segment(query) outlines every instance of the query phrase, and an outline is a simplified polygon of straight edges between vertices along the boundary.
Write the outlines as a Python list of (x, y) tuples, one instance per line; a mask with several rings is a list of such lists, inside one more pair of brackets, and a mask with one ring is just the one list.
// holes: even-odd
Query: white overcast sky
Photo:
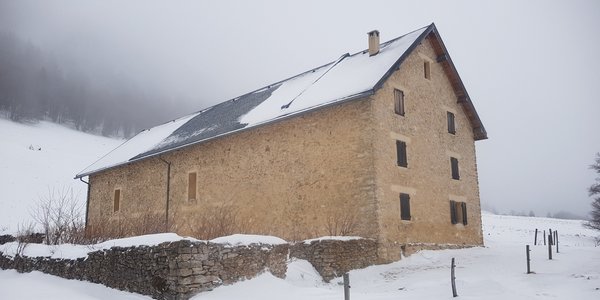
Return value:
[(587, 190), (596, 176), (588, 169), (600, 147), (600, 1), (274, 1), (130, 1), (68, 0), (58, 1), (0, 0), (0, 31), (11, 32), (54, 55), (59, 62), (102, 76), (125, 76), (144, 86), (152, 86), (172, 95), (189, 99), (192, 103), (183, 104), (196, 111), (334, 60), (344, 53), (360, 51), (367, 47), (367, 32), (378, 28), (384, 41), (435, 22), (489, 134), (489, 140), (477, 142), (481, 202), (500, 211), (535, 211), (538, 215), (564, 210), (586, 215), (590, 208)]

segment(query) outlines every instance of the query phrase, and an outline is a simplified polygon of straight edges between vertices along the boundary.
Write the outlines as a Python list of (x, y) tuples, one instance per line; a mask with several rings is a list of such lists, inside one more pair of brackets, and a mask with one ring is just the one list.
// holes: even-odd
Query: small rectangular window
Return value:
[(196, 189), (197, 183), (197, 177), (195, 172), (190, 172), (188, 178), (188, 201), (192, 201), (196, 200), (196, 193), (197, 187)]
[(121, 191), (120, 189), (116, 189), (114, 192), (113, 205), (113, 210), (114, 212), (118, 212), (120, 209), (120, 205)]
[(451, 112), (447, 112), (447, 118), (448, 132), (452, 134), (454, 134), (456, 133), (455, 122), (455, 115)]
[(400, 206), (401, 220), (411, 220), (410, 207), (410, 198), (409, 194), (400, 193)]
[(397, 154), (397, 165), (403, 167), (407, 167), (407, 161), (406, 144), (405, 142), (396, 140)]
[(458, 180), (460, 179), (459, 172), (458, 159), (457, 159), (453, 157), (450, 158), (451, 166), (452, 179)]
[(404, 95), (403, 91), (395, 89), (394, 92), (394, 93), (395, 113), (399, 115), (403, 116), (405, 115), (404, 100)]
[(424, 63), (424, 76), (426, 79), (430, 79), (430, 62), (426, 61)]
[(466, 203), (464, 202), (458, 202), (450, 200), (450, 207), (451, 223), (454, 224), (463, 223), (461, 224), (466, 225), (468, 224), (467, 219), (467, 210)]

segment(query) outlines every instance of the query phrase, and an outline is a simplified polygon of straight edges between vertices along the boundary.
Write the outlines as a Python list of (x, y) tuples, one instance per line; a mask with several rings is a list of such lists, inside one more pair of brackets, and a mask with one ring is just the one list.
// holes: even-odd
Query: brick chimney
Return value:
[(368, 32), (368, 51), (370, 56), (373, 56), (379, 53), (380, 48), (379, 43), (380, 45), (379, 38), (379, 32), (378, 30), (375, 30)]

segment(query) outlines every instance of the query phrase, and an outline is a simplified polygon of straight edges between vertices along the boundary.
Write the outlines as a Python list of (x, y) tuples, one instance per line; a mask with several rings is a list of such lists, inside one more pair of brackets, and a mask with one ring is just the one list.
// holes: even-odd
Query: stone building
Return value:
[(350, 235), (371, 238), (378, 242), (378, 254), (381, 261), (396, 260), (407, 247), (448, 247), (482, 245), (482, 236), (475, 141), (488, 138), (483, 125), (434, 24), (425, 27), (381, 44), (378, 31), (368, 32), (368, 49), (351, 55), (345, 54), (335, 61), (187, 116), (141, 132), (78, 174), (76, 178), (89, 177), (86, 222), (88, 233), (130, 235), (156, 231), (170, 231), (202, 238), (235, 232), (273, 235), (292, 241), (328, 235)]

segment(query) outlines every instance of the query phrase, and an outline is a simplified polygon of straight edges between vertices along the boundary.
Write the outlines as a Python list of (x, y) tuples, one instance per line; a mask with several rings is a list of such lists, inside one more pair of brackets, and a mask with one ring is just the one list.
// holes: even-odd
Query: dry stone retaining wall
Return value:
[(322, 240), (316, 240), (309, 242), (301, 242), (290, 246), (290, 257), (294, 257), (300, 259), (304, 259), (310, 262), (327, 283), (334, 278), (342, 275), (350, 270), (363, 268), (378, 263), (377, 248), (378, 246), (376, 241), (371, 239), (358, 239), (341, 241), (341, 240), (326, 239)]
[(308, 260), (327, 282), (353, 269), (363, 268), (377, 263), (377, 241), (370, 239), (339, 240), (331, 239), (323, 239), (306, 242), (276, 245), (264, 244), (253, 244), (241, 246), (231, 246), (224, 244), (183, 240), (175, 242), (167, 242), (154, 246), (113, 247), (109, 249), (90, 252), (86, 258), (70, 259), (59, 259), (47, 257), (27, 257), (21, 256), (9, 257), (0, 252), (0, 269), (15, 269), (20, 272), (39, 271), (69, 279), (85, 280), (118, 289), (152, 296), (156, 299), (188, 299), (199, 292), (211, 290), (218, 286), (252, 278), (266, 271), (282, 279), (286, 275), (288, 257)]
[(39, 271), (69, 279), (84, 280), (105, 285), (110, 287), (152, 296), (157, 299), (187, 299), (199, 292), (209, 290), (222, 285), (257, 276), (266, 270), (279, 277), (284, 277), (287, 267), (288, 245), (252, 244), (248, 246), (238, 246), (232, 247), (220, 244), (182, 240), (177, 242), (163, 243), (157, 246), (116, 247), (89, 253), (87, 258), (71, 259), (55, 259), (47, 257), (24, 257), (16, 255), (13, 259), (0, 254), (0, 269), (15, 269), (20, 272)]

